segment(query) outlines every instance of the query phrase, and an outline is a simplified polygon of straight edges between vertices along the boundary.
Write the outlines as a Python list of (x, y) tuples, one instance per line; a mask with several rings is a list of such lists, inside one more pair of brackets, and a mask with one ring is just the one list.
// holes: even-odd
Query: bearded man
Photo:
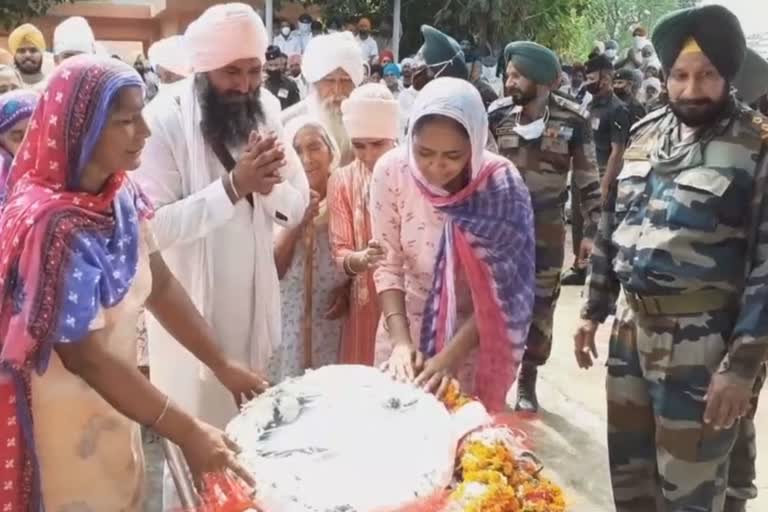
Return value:
[(306, 115), (319, 119), (333, 137), (342, 154), (341, 165), (348, 165), (354, 158), (350, 138), (342, 121), (341, 104), (364, 79), (364, 63), (358, 44), (351, 34), (344, 32), (319, 36), (310, 41), (304, 54), (302, 64), (302, 73), (309, 85), (309, 91), (306, 99), (287, 109), (283, 113), (282, 120), (284, 124), (295, 118)]
[[(158, 210), (152, 223), (158, 246), (173, 271), (214, 330), (225, 354), (263, 376), (270, 356), (281, 339), (281, 321), (279, 285), (273, 258), (273, 224), (292, 227), (301, 221), (309, 201), (308, 182), (291, 144), (283, 140), (279, 101), (261, 86), (267, 39), (266, 27), (251, 6), (239, 3), (214, 5), (189, 26), (184, 36), (194, 75), (173, 85), (146, 108), (145, 116), (152, 133), (146, 144), (142, 166), (136, 173), (137, 179)], [(147, 320), (152, 381), (179, 405), (189, 408), (192, 414), (222, 429), (237, 413), (225, 390), (210, 373), (177, 345), (154, 317)]]
[(14, 58), (14, 62), (27, 88), (38, 88), (45, 85), (45, 76), (42, 70), (44, 53), (46, 49), (46, 44), (45, 39), (42, 33), (38, 28), (31, 24), (27, 23), (20, 26), (11, 33), (8, 38), (8, 43), (9, 49)]
[(606, 380), (610, 469), (617, 512), (708, 511), (742, 512), (755, 489), (750, 489), (753, 475), (729, 473), (729, 466), (750, 462), (733, 450), (739, 436), (747, 448), (754, 433), (754, 393), (760, 384), (768, 351), (768, 181), (768, 120), (736, 99), (730, 90), (746, 55), (746, 40), (737, 17), (720, 5), (711, 5), (675, 12), (660, 20), (652, 36), (665, 72), (668, 106), (650, 114), (634, 127), (616, 185), (606, 200), (592, 256), (583, 321), (574, 338), (577, 364), (586, 369), (594, 364), (596, 327), (608, 317), (623, 289), (609, 345)]

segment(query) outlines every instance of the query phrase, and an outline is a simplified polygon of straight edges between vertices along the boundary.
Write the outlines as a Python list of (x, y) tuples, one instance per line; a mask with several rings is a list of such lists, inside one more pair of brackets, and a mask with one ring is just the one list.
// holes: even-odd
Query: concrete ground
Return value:
[[(607, 467), (608, 463), (605, 434), (606, 417), (604, 381), (605, 375), (604, 358), (607, 351), (609, 324), (604, 325), (598, 333), (598, 352), (601, 358), (596, 366), (586, 371), (578, 368), (574, 359), (572, 337), (578, 323), (580, 304), (580, 287), (564, 287), (556, 314), (553, 352), (550, 361), (540, 372), (539, 394), (542, 410), (538, 418), (525, 421), (524, 425), (531, 436), (531, 443), (546, 465), (559, 476), (558, 480), (568, 489), (571, 512), (613, 512)], [(751, 501), (748, 512), (768, 512), (768, 474), (765, 469), (768, 464), (768, 408), (762, 407), (756, 418), (758, 437), (758, 499)]]
[[(598, 336), (598, 349), (601, 359), (590, 371), (579, 370), (575, 362), (572, 349), (572, 336), (578, 322), (580, 304), (579, 287), (565, 287), (562, 293), (556, 315), (553, 353), (549, 363), (540, 371), (539, 396), (543, 409), (537, 418), (515, 418), (518, 426), (528, 432), (532, 448), (567, 490), (571, 512), (613, 512), (607, 467), (607, 453), (605, 437), (605, 424), (604, 357), (607, 352), (608, 326), (603, 326)], [(146, 512), (160, 512), (160, 482), (162, 458), (159, 442), (146, 443), (147, 454), (149, 495)], [(758, 447), (758, 463), (762, 469), (768, 465), (768, 406), (764, 405), (757, 417)], [(749, 512), (768, 512), (768, 473), (758, 471), (759, 498), (750, 504)]]

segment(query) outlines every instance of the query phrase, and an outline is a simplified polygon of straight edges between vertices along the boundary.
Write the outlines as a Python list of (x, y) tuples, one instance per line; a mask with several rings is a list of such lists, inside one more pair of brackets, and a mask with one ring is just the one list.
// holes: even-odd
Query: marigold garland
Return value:
[[(458, 486), (451, 494), (446, 512), (564, 512), (566, 507), (563, 492), (554, 482), (540, 476), (541, 466), (532, 456), (528, 457), (514, 445), (514, 436), (509, 429), (490, 426), (470, 435), (459, 449)], [(441, 399), (452, 413), (473, 400), (460, 392), (458, 383), (454, 381)]]

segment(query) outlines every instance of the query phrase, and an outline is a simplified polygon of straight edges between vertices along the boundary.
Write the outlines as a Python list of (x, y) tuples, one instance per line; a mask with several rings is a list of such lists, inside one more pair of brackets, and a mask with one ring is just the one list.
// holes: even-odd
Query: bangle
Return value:
[(165, 416), (169, 409), (171, 400), (169, 396), (166, 396), (166, 400), (162, 411), (156, 419), (152, 424), (148, 426), (149, 429), (153, 429), (159, 425), (159, 424)]
[(399, 312), (393, 312), (386, 314), (384, 317), (384, 327), (386, 332), (390, 332), (389, 326), (388, 323), (390, 318), (397, 316), (401, 316), (405, 319), (406, 323), (406, 325), (410, 326), (410, 323), (406, 314), (407, 313)]
[(241, 200), (241, 196), (238, 191), (235, 185), (234, 180), (234, 171), (228, 173), (228, 178), (231, 189), (237, 201)]
[(347, 275), (351, 277), (354, 277), (358, 274), (351, 268), (350, 261), (352, 254), (350, 254), (344, 258), (343, 263), (343, 269)]

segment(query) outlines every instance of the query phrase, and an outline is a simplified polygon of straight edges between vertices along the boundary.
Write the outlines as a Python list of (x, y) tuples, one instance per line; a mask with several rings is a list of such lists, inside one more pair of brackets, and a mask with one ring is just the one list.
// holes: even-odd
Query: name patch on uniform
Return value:
[(288, 97), (289, 93), (290, 92), (286, 89), (282, 88), (283, 89), (279, 89), (277, 94), (278, 98), (282, 99), (286, 99)]
[(507, 149), (518, 148), (520, 145), (520, 137), (517, 135), (506, 135), (498, 137), (498, 144), (500, 149)]
[(598, 130), (600, 126), (601, 122), (600, 118), (596, 117), (591, 119), (591, 126), (593, 130)]

